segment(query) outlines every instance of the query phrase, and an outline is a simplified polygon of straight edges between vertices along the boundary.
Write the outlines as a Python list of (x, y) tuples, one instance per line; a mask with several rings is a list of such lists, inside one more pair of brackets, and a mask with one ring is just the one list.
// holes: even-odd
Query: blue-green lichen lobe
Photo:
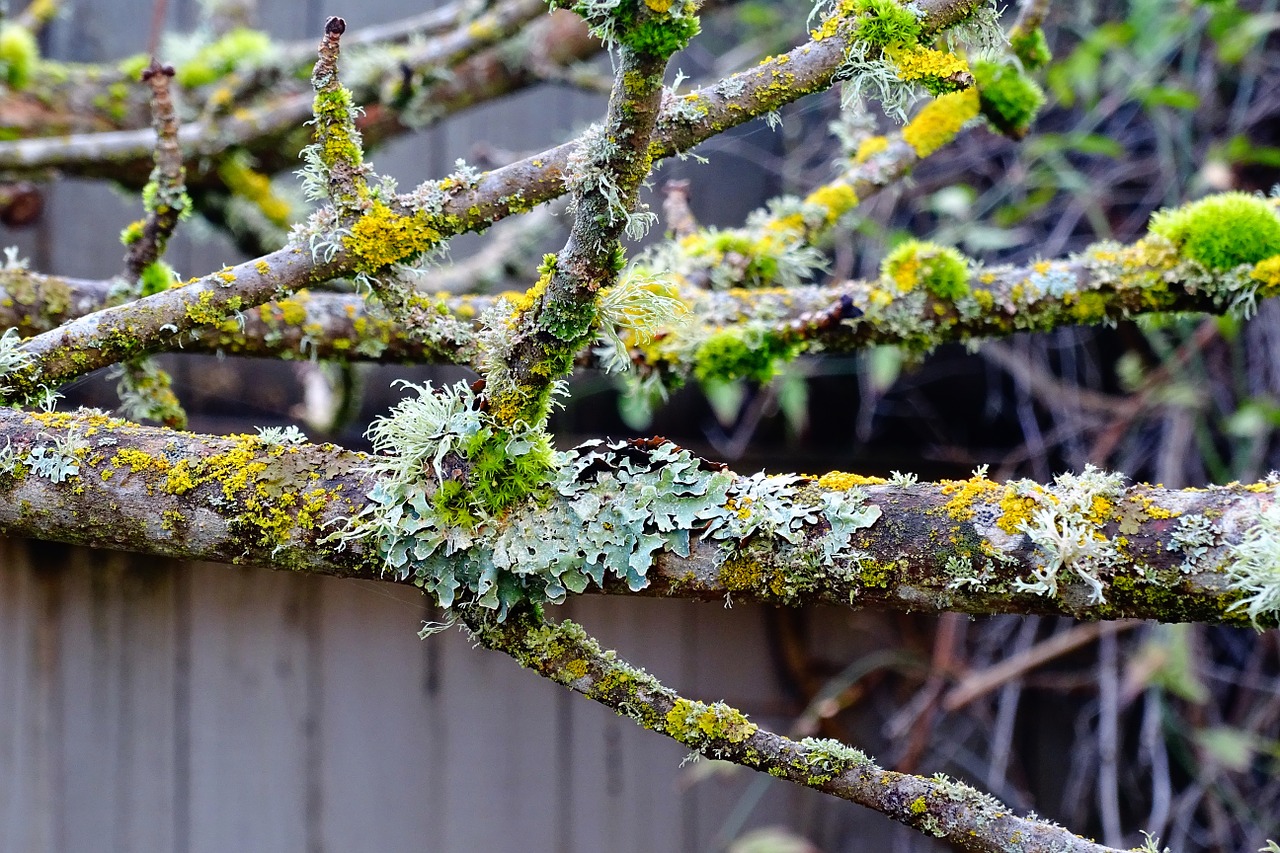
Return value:
[[(719, 543), (726, 554), (750, 541), (756, 549), (800, 550), (818, 568), (847, 553), (854, 532), (877, 521), (880, 508), (865, 503), (861, 494), (804, 489), (802, 477), (737, 477), (668, 442), (611, 443), (588, 442), (573, 452), (558, 454), (544, 484), (503, 508), (502, 514), (471, 510), (465, 518), (454, 518), (442, 511), (438, 498), (450, 474), (450, 454), (465, 445), (478, 420), (469, 403), (449, 406), (447, 421), (437, 427), (437, 442), (406, 456), (388, 458), (368, 509), (355, 519), (343, 538), (372, 537), (389, 573), (420, 586), (447, 608), (468, 601), (503, 616), (518, 602), (560, 603), (570, 594), (619, 580), (635, 591), (649, 585), (649, 571), (660, 552), (688, 557), (694, 539)], [(507, 452), (531, 452), (527, 436), (507, 445)], [(465, 396), (457, 387), (449, 394)]]

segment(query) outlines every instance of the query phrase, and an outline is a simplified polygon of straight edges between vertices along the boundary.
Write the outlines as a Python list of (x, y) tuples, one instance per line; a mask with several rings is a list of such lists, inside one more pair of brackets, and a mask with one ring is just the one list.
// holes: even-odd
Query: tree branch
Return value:
[(617, 712), (644, 727), (678, 741), (706, 757), (733, 762), (864, 806), (962, 850), (1001, 853), (1011, 850), (1043, 853), (1118, 853), (1115, 849), (1088, 841), (1051, 822), (1019, 817), (993, 797), (945, 776), (923, 777), (883, 769), (863, 752), (835, 740), (807, 738), (797, 741), (759, 727), (741, 712), (721, 702), (708, 704), (682, 697), (649, 674), (605, 650), (577, 624), (566, 621), (554, 626), (532, 622), (496, 624), (467, 620), (475, 639), (483, 646), (511, 656), (523, 666)]
[[(1079, 323), (1107, 322), (1153, 313), (1183, 311), (1247, 311), (1259, 299), (1280, 296), (1280, 279), (1271, 277), (1269, 262), (1214, 273), (1182, 258), (1168, 242), (1149, 237), (1129, 246), (1101, 243), (1072, 258), (1020, 267), (995, 267), (971, 271), (963, 289), (939, 296), (921, 281), (904, 292), (893, 277), (823, 286), (712, 291), (691, 284), (672, 289), (688, 310), (688, 323), (665, 331), (655, 344), (633, 347), (632, 358), (637, 366), (687, 377), (698, 369), (700, 348), (714, 331), (742, 329), (732, 334), (755, 339), (755, 347), (787, 358), (802, 352), (845, 352), (886, 343), (925, 349), (947, 342), (964, 342)], [(297, 292), (253, 313), (250, 300), (242, 296), (241, 315), (164, 341), (170, 348), (241, 355), (472, 364), (476, 355), (476, 320), (499, 296), (420, 295), (423, 322), (411, 329), (392, 321), (386, 313), (355, 295), (329, 292)], [(46, 333), (109, 304), (111, 283), (49, 276), (18, 268), (0, 269), (0, 327), (17, 327), (23, 335)], [(229, 287), (241, 275), (232, 269), (202, 279)], [(734, 377), (733, 365), (725, 363), (712, 373)], [(254, 297), (275, 295), (264, 281)], [(87, 351), (83, 354), (95, 368), (104, 364)], [(324, 276), (316, 270), (310, 284)]]
[[(91, 412), (43, 414), (0, 410), (0, 436), (7, 447), (0, 468), (0, 532), (189, 559), (261, 564), (312, 573), (361, 576), (430, 587), (433, 571), (517, 556), (525, 585), (600, 590), (618, 594), (975, 613), (1044, 613), (1091, 619), (1127, 618), (1274, 625), (1280, 612), (1280, 509), (1275, 481), (1182, 491), (1123, 484), (1118, 476), (1089, 472), (1044, 486), (1022, 479), (999, 484), (983, 477), (935, 483), (892, 483), (835, 472), (818, 479), (734, 475), (659, 440), (610, 446), (583, 445), (562, 461), (554, 497), (544, 505), (528, 502), (466, 534), (467, 549), (446, 557), (418, 547), (419, 560), (400, 562), (422, 537), (446, 537), (449, 531), (425, 527), (380, 538), (337, 537), (356, 516), (390, 518), (368, 470), (376, 458), (330, 446), (302, 445), (283, 435), (212, 437), (139, 426)], [(429, 470), (423, 481), (428, 500), (437, 480)], [(575, 515), (594, 507), (595, 522)]]

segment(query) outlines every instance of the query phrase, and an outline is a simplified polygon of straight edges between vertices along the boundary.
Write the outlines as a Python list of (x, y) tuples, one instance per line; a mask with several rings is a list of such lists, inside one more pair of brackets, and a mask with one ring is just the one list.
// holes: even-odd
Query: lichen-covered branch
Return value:
[[(175, 69), (153, 60), (140, 76), (151, 92), (153, 123), (156, 136), (153, 171), (144, 194), (147, 217), (126, 231), (125, 241), (128, 248), (125, 259), (126, 277), (131, 282), (137, 283), (146, 277), (148, 267), (156, 263), (164, 253), (168, 241), (181, 219), (190, 213), (190, 202), (185, 189), (185, 172), (177, 139), (177, 123), (170, 86)], [(167, 287), (170, 283), (165, 277), (159, 287)], [(141, 293), (147, 290), (145, 280), (141, 286)]]
[(279, 293), (317, 285), (344, 272), (339, 264), (316, 259), (302, 249), (290, 247), (233, 267), (228, 267), (177, 287), (125, 304), (102, 309), (69, 321), (22, 343), (23, 360), (2, 374), (8, 402), (33, 398), (45, 387), (53, 387), (97, 369), (158, 350), (179, 348), (184, 335), (200, 328), (215, 328), (228, 321), (236, 321), (242, 311), (266, 302)]
[(1119, 853), (1115, 849), (1086, 840), (1051, 822), (1020, 816), (991, 796), (945, 776), (926, 777), (885, 770), (860, 750), (830, 738), (793, 740), (758, 726), (742, 712), (721, 702), (707, 703), (682, 697), (652, 676), (603, 648), (576, 623), (540, 624), (528, 619), (501, 624), (469, 620), (472, 636), (484, 647), (505, 653), (535, 672), (610, 708), (647, 729), (668, 736), (708, 758), (730, 761), (862, 805), (964, 851), (1042, 853)]
[(583, 15), (607, 44), (619, 46), (615, 78), (605, 122), (585, 135), (571, 173), (573, 223), (565, 247), (543, 265), (542, 276), (516, 308), (512, 336), (492, 356), (486, 376), (495, 417), (500, 424), (541, 423), (546, 419), (553, 384), (569, 373), (578, 354), (596, 335), (599, 291), (613, 283), (622, 264), (621, 237), (641, 238), (656, 216), (635, 210), (639, 186), (652, 170), (651, 139), (661, 105), (664, 75), (669, 57), (688, 43), (699, 27), (694, 3), (653, 2), (625, 15), (613, 7), (589, 8)]
[[(681, 376), (768, 378), (781, 360), (803, 352), (843, 352), (883, 343), (921, 348), (1075, 324), (1109, 322), (1150, 313), (1176, 311), (1249, 312), (1259, 299), (1280, 295), (1280, 277), (1274, 255), (1224, 270), (1211, 270), (1159, 233), (1129, 246), (1101, 243), (1074, 257), (1022, 267), (980, 267), (963, 257), (949, 255), (925, 244), (909, 243), (887, 264), (881, 279), (817, 287), (705, 289), (697, 275), (681, 283), (679, 268), (670, 291), (687, 309), (686, 320), (649, 344), (635, 346), (630, 354), (637, 368)], [(417, 296), (421, 322), (411, 330), (394, 322), (385, 312), (352, 294), (302, 291), (252, 311), (224, 317), (221, 322), (179, 340), (185, 350), (261, 356), (472, 363), (476, 355), (476, 321), (498, 297), (446, 294)], [(0, 327), (16, 326), (24, 335), (46, 332), (109, 303), (110, 283), (44, 276), (21, 268), (0, 269)], [(1261, 241), (1257, 253), (1280, 248)], [(265, 288), (256, 294), (270, 299), (274, 292)], [(226, 272), (210, 277), (225, 284)]]
[[(0, 410), (0, 532), (193, 559), (256, 563), (324, 574), (354, 574), (422, 587), (447, 606), (474, 601), (497, 610), (522, 601), (562, 601), (570, 592), (598, 591), (701, 599), (984, 613), (1050, 613), (1089, 619), (1134, 618), (1275, 626), (1280, 608), (1280, 486), (1271, 481), (1198, 490), (1167, 490), (1091, 470), (1044, 485), (1028, 481), (994, 482), (979, 474), (967, 480), (918, 483), (906, 477), (890, 482), (835, 472), (818, 477), (736, 475), (663, 441), (586, 445), (553, 460), (548, 482), (534, 494), (517, 495), (502, 512), (476, 522), (450, 497), (467, 473), (456, 450), (402, 462), (426, 477), (397, 493), (370, 469), (397, 461), (303, 443), (299, 433), (270, 429), (259, 436), (213, 437), (142, 427), (94, 413), (46, 414)], [(353, 518), (371, 522), (371, 535), (351, 535)]]
[[(176, 281), (174, 270), (161, 260), (170, 238), (180, 222), (191, 213), (191, 201), (186, 192), (182, 154), (177, 142), (177, 121), (170, 86), (175, 70), (153, 59), (140, 77), (151, 91), (153, 122), (157, 139), (152, 176), (142, 194), (147, 216), (125, 228), (121, 241), (128, 247), (125, 256), (125, 279), (131, 286), (130, 298), (169, 289)], [(120, 395), (129, 417), (151, 419), (176, 429), (186, 429), (187, 416), (173, 390), (170, 376), (148, 358), (128, 359), (121, 366)]]

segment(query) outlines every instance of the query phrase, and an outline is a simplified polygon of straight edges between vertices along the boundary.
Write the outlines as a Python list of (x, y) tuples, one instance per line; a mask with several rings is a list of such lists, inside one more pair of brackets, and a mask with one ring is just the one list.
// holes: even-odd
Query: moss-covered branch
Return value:
[(520, 664), (627, 717), (643, 727), (673, 739), (708, 758), (729, 761), (865, 806), (963, 851), (1042, 853), (1119, 853), (1112, 848), (1088, 841), (1051, 822), (1015, 815), (1009, 807), (966, 784), (942, 776), (926, 777), (885, 770), (862, 751), (835, 740), (808, 738), (796, 741), (762, 728), (738, 710), (722, 702), (706, 703), (682, 697), (652, 676), (603, 648), (576, 623), (539, 624), (530, 620), (512, 624), (472, 623), (473, 636), (482, 645), (515, 658)]
[[(1273, 482), (1179, 491), (1124, 483), (1121, 477), (1090, 470), (1046, 485), (1025, 481), (998, 483), (982, 477), (936, 483), (888, 482), (835, 472), (819, 477), (740, 477), (660, 441), (613, 445), (587, 444), (558, 461), (551, 485), (483, 522), (451, 528), (398, 504), (367, 470), (377, 459), (327, 446), (302, 445), (300, 435), (269, 431), (262, 436), (212, 437), (141, 427), (93, 413), (45, 414), (2, 411), (0, 437), (7, 449), (0, 460), (0, 528), (4, 533), (194, 559), (255, 563), (324, 574), (358, 574), (421, 587), (455, 604), (495, 583), (507, 600), (562, 600), (569, 593), (606, 588), (610, 593), (975, 613), (1049, 613), (1092, 619), (1130, 618), (1274, 626), (1280, 609), (1280, 484)], [(446, 453), (440, 480), (429, 468), (409, 499), (430, 505), (458, 463)], [(374, 535), (350, 536), (349, 518), (373, 523)]]

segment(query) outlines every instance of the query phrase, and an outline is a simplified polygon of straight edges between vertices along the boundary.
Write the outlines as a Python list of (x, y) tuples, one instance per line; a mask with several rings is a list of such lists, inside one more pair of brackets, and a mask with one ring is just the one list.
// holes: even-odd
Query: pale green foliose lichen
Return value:
[[(647, 573), (660, 551), (689, 556), (692, 534), (730, 550), (749, 537), (777, 542), (779, 548), (795, 547), (810, 538), (828, 563), (849, 554), (853, 531), (872, 525), (881, 512), (854, 490), (839, 494), (801, 493), (801, 477), (735, 476), (670, 443), (643, 446), (593, 441), (565, 454), (551, 451), (542, 429), (517, 425), (514, 431), (497, 430), (465, 384), (439, 391), (419, 388), (419, 398), (402, 401), (389, 417), (377, 422), (370, 433), (381, 454), (372, 469), (380, 479), (369, 495), (371, 504), (337, 537), (346, 540), (371, 538), (383, 562), (383, 572), (418, 585), (446, 607), (472, 602), (503, 617), (519, 601), (559, 603), (572, 594), (617, 578), (636, 591), (649, 584)], [(474, 458), (492, 451), (508, 463), (477, 478)], [(504, 495), (510, 500), (479, 501), (475, 494)]]

